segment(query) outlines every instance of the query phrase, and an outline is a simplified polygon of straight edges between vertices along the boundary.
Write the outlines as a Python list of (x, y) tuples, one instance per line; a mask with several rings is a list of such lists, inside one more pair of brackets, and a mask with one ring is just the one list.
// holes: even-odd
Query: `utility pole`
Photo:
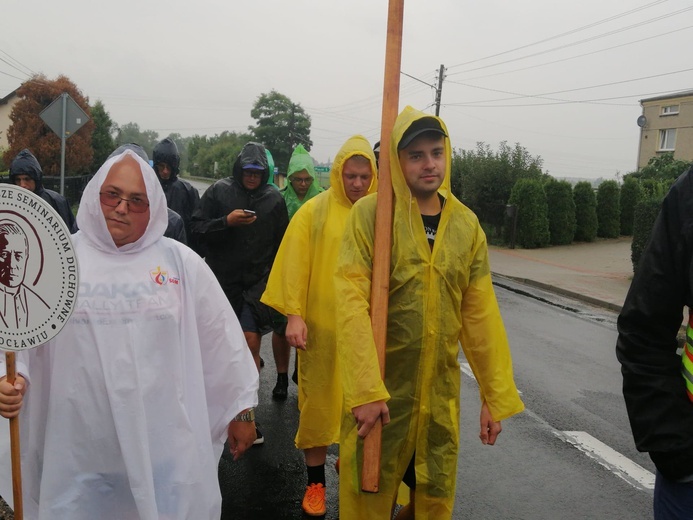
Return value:
[(444, 78), (445, 68), (443, 64), (440, 65), (438, 80), (438, 85), (436, 89), (436, 98), (435, 102), (436, 108), (435, 115), (439, 117), (442, 91), (442, 87)]

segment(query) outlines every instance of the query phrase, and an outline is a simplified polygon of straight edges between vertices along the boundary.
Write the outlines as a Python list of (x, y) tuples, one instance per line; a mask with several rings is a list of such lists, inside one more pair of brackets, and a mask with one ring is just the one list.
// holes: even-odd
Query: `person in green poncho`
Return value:
[[(300, 143), (294, 150), (290, 159), (287, 171), (288, 185), (281, 191), (286, 203), (290, 221), (303, 204), (324, 190), (316, 183), (313, 159)], [(272, 337), (272, 343), (273, 353), (277, 370), (277, 381), (272, 394), (274, 399), (286, 399), (288, 395), (288, 372), (291, 349), (286, 340), (284, 332), (286, 327), (286, 317), (276, 312), (273, 312), (274, 330)]]
[(302, 205), (323, 190), (315, 181), (315, 171), (312, 157), (300, 143), (295, 149), (291, 157), (287, 171), (288, 184), (282, 191), (287, 207), (290, 220)]

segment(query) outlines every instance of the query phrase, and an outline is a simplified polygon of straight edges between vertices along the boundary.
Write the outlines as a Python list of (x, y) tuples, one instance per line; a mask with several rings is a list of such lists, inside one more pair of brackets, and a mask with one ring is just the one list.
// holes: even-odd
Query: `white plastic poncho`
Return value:
[[(80, 269), (80, 288), (75, 310), (61, 333), (50, 343), (18, 355), (18, 371), (28, 377), (29, 383), (20, 417), (25, 519), (118, 520), (134, 518), (145, 520), (176, 519), (199, 520), (220, 518), (221, 504), (217, 470), (229, 422), (239, 411), (257, 404), (258, 376), (238, 321), (212, 272), (191, 249), (162, 236), (167, 225), (166, 198), (151, 167), (129, 150), (107, 161), (85, 189), (77, 219), (81, 231), (73, 238)], [(142, 238), (118, 249), (109, 235), (97, 195), (111, 166), (126, 154), (135, 158), (142, 169), (150, 205), (150, 222)]]

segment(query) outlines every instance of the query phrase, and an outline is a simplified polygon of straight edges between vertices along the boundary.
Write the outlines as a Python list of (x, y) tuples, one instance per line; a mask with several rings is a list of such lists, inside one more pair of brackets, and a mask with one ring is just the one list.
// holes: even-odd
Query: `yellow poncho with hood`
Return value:
[[(433, 117), (408, 107), (397, 117), (390, 145), (391, 171), (394, 194), (393, 235), (390, 276), (385, 382), (380, 376), (369, 315), (376, 196), (366, 197), (356, 204), (349, 216), (337, 264), (335, 287), (339, 298), (336, 310), (339, 363), (342, 369), (344, 400), (343, 421), (340, 442), (340, 519), (389, 519), (390, 511), (404, 472), (415, 452), (416, 494), (416, 520), (451, 518), (455, 495), (459, 437), (460, 391), (459, 341), (479, 383), (481, 402), (486, 401), (494, 420), (501, 421), (524, 409), (514, 383), (509, 347), (492, 284), (485, 236), (475, 215), (452, 195), (450, 188), (451, 150), (449, 139), (445, 138), (446, 168), (444, 181), (438, 192), (445, 198), (433, 250), (429, 246), (418, 206), (407, 185), (399, 163), (397, 145), (407, 128), (421, 117)], [(363, 441), (358, 440), (356, 424), (351, 411), (354, 407), (378, 400), (387, 400), (391, 421), (383, 430), (380, 489), (378, 494), (360, 492)]]
[(261, 301), (285, 315), (300, 315), (306, 323), (308, 332), (306, 350), (299, 350), (299, 385), (298, 404), (300, 412), (299, 428), (295, 440), (296, 446), (301, 449), (331, 445), (339, 440), (342, 403), (342, 384), (336, 358), (334, 269), (345, 224), (352, 205), (345, 192), (342, 173), (345, 162), (354, 155), (364, 156), (370, 160), (374, 174), (368, 193), (374, 193), (377, 187), (376, 162), (370, 145), (364, 137), (358, 135), (350, 138), (338, 152), (330, 173), (331, 188), (306, 202), (290, 221), (272, 268), (267, 286)]

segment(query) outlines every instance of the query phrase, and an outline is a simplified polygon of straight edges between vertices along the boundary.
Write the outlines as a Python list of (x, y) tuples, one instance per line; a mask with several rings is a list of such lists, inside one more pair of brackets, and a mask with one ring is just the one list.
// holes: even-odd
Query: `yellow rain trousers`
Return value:
[(299, 449), (328, 446), (339, 441), (342, 401), (342, 383), (336, 355), (334, 270), (345, 224), (352, 205), (345, 192), (342, 174), (344, 163), (355, 154), (369, 158), (374, 175), (368, 193), (375, 193), (377, 185), (375, 156), (368, 141), (363, 136), (353, 136), (342, 147), (335, 158), (330, 174), (331, 188), (306, 202), (291, 220), (277, 254), (261, 301), (283, 314), (300, 315), (306, 323), (308, 332), (306, 351), (298, 350), (299, 382), (298, 405), (300, 412), (299, 426), (295, 441)]
[[(449, 140), (445, 137), (446, 175), (439, 192), (445, 199), (433, 251), (429, 246), (416, 200), (410, 194), (398, 160), (397, 145), (405, 130), (417, 119), (431, 116), (408, 107), (397, 117), (390, 146), (391, 171), (395, 200), (390, 278), (385, 380), (380, 377), (369, 315), (376, 196), (369, 196), (356, 203), (349, 216), (337, 265), (337, 336), (345, 399), (340, 442), (340, 518), (347, 520), (388, 519), (401, 480), (415, 451), (416, 495), (416, 519), (451, 519), (454, 505), (459, 438), (460, 390), (459, 341), (479, 383), (481, 401), (487, 403), (494, 420), (501, 421), (524, 409), (514, 383), (509, 347), (491, 281), (486, 239), (475, 215), (452, 195), (450, 189), (451, 150)], [(388, 400), (391, 421), (383, 430), (380, 485), (378, 494), (360, 492), (363, 441), (358, 440), (356, 424), (351, 411), (354, 407), (381, 399)]]

